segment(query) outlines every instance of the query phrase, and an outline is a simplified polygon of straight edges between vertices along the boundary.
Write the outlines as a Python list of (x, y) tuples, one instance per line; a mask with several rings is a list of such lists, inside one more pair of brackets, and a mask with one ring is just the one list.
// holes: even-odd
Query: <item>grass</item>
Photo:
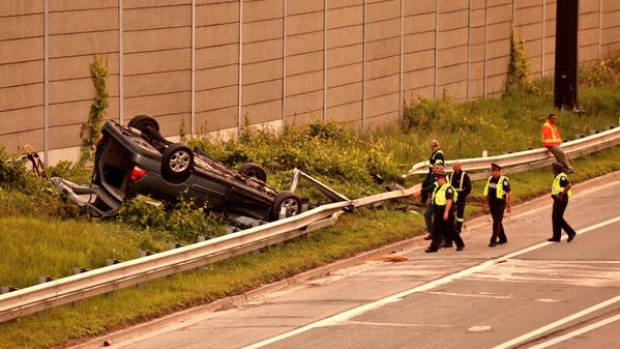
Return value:
[[(447, 99), (436, 101), (419, 101), (407, 109), (407, 133), (399, 129), (381, 130), (373, 134), (355, 135), (334, 124), (315, 124), (303, 129), (287, 130), (281, 137), (265, 132), (248, 130), (239, 142), (222, 142), (215, 139), (194, 140), (190, 143), (233, 168), (249, 160), (263, 164), (270, 176), (269, 182), (280, 189), (286, 189), (290, 183), (290, 168), (297, 167), (350, 198), (356, 198), (384, 191), (383, 187), (373, 182), (370, 173), (379, 173), (388, 180), (408, 185), (419, 182), (420, 178), (411, 178), (404, 183), (400, 176), (416, 162), (428, 160), (430, 139), (438, 138), (449, 159), (479, 157), (484, 149), (493, 155), (540, 147), (540, 126), (552, 108), (549, 80), (536, 83), (530, 94), (509, 99), (472, 102), (456, 106)], [(317, 232), (307, 239), (299, 239), (252, 256), (245, 256), (211, 266), (200, 272), (190, 272), (148, 283), (142, 287), (122, 290), (109, 297), (101, 297), (0, 324), (0, 348), (44, 348), (61, 347), (65, 343), (102, 334), (182, 309), (246, 291), (355, 254), (425, 233), (422, 217), (399, 210), (363, 208), (358, 213), (343, 215), (335, 226)], [(20, 164), (14, 164), (0, 152), (0, 250), (0, 286), (26, 287), (35, 284), (39, 276), (63, 277), (72, 273), (74, 267), (97, 268), (111, 258), (126, 260), (137, 257), (140, 250), (161, 251), (171, 242), (182, 240), (187, 244), (195, 238), (195, 229), (203, 229), (206, 236), (221, 235), (221, 222), (202, 215), (173, 213), (169, 216), (140, 201), (129, 206), (127, 215), (116, 221), (92, 221), (78, 217), (58, 199), (51, 187), (19, 171)], [(559, 126), (566, 140), (617, 125), (620, 108), (618, 85), (603, 88), (594, 83), (582, 90), (582, 99), (589, 113), (581, 116), (567, 112), (560, 112)], [(620, 147), (570, 161), (578, 173), (571, 176), (571, 181), (578, 182), (620, 169)], [(509, 175), (517, 203), (548, 193), (552, 177), (550, 170), (544, 169), (527, 173)], [(78, 183), (88, 183), (88, 172), (63, 164), (49, 171)], [(476, 181), (470, 203), (479, 202), (483, 183)], [(302, 186), (298, 189), (305, 196), (321, 200), (311, 188)], [(468, 205), (467, 218), (479, 214), (480, 206)]]

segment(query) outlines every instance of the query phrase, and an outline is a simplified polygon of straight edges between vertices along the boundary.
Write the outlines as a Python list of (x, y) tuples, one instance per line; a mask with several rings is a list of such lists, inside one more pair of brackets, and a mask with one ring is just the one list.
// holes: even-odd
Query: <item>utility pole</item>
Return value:
[(578, 74), (579, 57), (578, 56), (579, 0), (562, 0), (557, 2), (556, 19), (555, 71), (554, 90), (554, 101), (555, 107), (561, 110), (568, 109), (581, 113), (581, 107), (578, 101), (579, 97), (578, 89), (579, 85)]

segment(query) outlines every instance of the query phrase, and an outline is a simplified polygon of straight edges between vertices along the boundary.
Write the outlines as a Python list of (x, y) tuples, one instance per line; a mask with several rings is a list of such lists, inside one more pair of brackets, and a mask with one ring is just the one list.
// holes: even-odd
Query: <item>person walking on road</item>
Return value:
[[(427, 175), (422, 184), (422, 188), (426, 188), (432, 185), (434, 185), (435, 181), (434, 169), (438, 166), (443, 167), (445, 166), (445, 154), (441, 149), (439, 141), (435, 139), (433, 139), (430, 144), (431, 150), (431, 154), (429, 160), (429, 171)], [(432, 214), (432, 207), (427, 206), (427, 210), (425, 213), (425, 218), (427, 225), (429, 227), (429, 234), (424, 238), (427, 240), (432, 240), (432, 235), (431, 230), (433, 229), (431, 220)], [(430, 192), (423, 190), (421, 198), (421, 202), (426, 204), (430, 198), (432, 191)]]
[(461, 234), (464, 221), (464, 216), (466, 203), (468, 195), (471, 193), (472, 187), (471, 180), (468, 174), (462, 170), (462, 163), (458, 161), (452, 165), (453, 172), (448, 175), (448, 182), (458, 192), (458, 199), (456, 202), (456, 218), (455, 228), (457, 233)]
[(557, 115), (553, 113), (548, 115), (548, 120), (543, 124), (542, 129), (543, 146), (547, 148), (555, 157), (557, 161), (561, 163), (564, 166), (566, 173), (574, 173), (574, 171), (570, 165), (566, 156), (564, 152), (560, 147), (563, 141), (561, 136), (556, 126)]
[(575, 230), (568, 224), (564, 218), (564, 213), (567, 207), (569, 201), (569, 197), (573, 195), (571, 189), (572, 185), (564, 172), (565, 168), (560, 162), (554, 162), (552, 165), (553, 172), (555, 176), (551, 190), (551, 196), (553, 200), (552, 217), (553, 236), (547, 240), (553, 242), (560, 242), (562, 229), (567, 233), (568, 237), (567, 242), (571, 242), (575, 238), (576, 234)]
[(434, 191), (432, 196), (433, 212), (433, 218), (434, 230), (431, 245), (424, 251), (427, 253), (433, 253), (438, 251), (441, 246), (444, 237), (448, 239), (453, 240), (457, 247), (456, 250), (461, 251), (464, 249), (465, 245), (459, 234), (455, 234), (454, 215), (454, 204), (458, 198), (457, 191), (446, 181), (446, 175), (444, 171), (438, 170), (435, 175), (437, 179), (437, 186)]
[(503, 225), (504, 211), (510, 213), (513, 198), (511, 189), (508, 178), (502, 175), (502, 167), (496, 163), (492, 163), (492, 173), (487, 182), (483, 194), (485, 198), (485, 210), (490, 211), (493, 223), (493, 230), (489, 245), (489, 247), (494, 247), (498, 244), (503, 244), (508, 242), (507, 237), (505, 233)]
[(424, 217), (426, 226), (428, 233), (424, 240), (431, 240), (434, 233), (435, 228), (433, 222), (433, 212), (432, 195), (438, 185), (436, 181), (436, 172), (444, 172), (443, 166), (437, 165), (433, 167), (433, 172), (432, 180), (425, 186), (421, 188), (420, 195), (425, 200), (424, 203), (426, 206), (424, 213)]

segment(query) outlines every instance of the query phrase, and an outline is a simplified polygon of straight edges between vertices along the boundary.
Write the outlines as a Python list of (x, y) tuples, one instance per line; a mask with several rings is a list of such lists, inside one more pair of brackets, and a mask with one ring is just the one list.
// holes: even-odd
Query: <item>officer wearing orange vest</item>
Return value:
[(575, 173), (570, 165), (566, 156), (562, 149), (559, 147), (562, 143), (562, 139), (560, 134), (556, 126), (557, 115), (553, 113), (548, 115), (548, 120), (543, 124), (542, 129), (543, 146), (547, 148), (556, 158), (564, 167), (567, 173)]

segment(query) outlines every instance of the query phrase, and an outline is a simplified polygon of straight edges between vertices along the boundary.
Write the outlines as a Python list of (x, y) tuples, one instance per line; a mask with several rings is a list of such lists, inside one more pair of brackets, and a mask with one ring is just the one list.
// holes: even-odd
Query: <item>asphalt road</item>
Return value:
[(112, 336), (114, 348), (132, 349), (281, 348), (433, 348), (479, 349), (484, 348), (620, 348), (620, 175), (617, 174), (576, 186), (565, 217), (578, 232), (575, 241), (554, 243), (545, 241), (551, 236), (551, 198), (542, 198), (516, 208), (504, 221), (509, 243), (492, 248), (487, 246), (490, 235), (489, 216), (470, 221), (463, 235), (467, 248), (461, 252), (444, 249), (434, 254), (423, 253), (427, 243), (421, 239), (400, 254), (365, 260), (321, 278), (315, 279), (274, 292), (261, 294), (227, 311), (196, 313), (184, 318), (174, 317), (143, 333), (133, 331), (133, 336)]

